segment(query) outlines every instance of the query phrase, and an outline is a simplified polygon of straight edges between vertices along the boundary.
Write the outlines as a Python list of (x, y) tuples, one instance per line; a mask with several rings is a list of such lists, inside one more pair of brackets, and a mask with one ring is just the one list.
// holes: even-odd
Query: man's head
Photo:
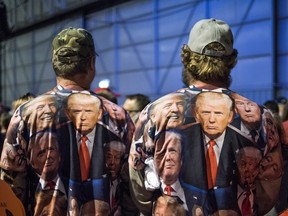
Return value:
[(112, 180), (116, 179), (119, 175), (119, 173), (121, 169), (122, 164), (124, 155), (125, 153), (125, 146), (122, 142), (118, 141), (112, 141), (104, 145), (105, 147), (104, 149), (105, 153), (106, 165), (111, 175)]
[(98, 120), (101, 118), (102, 114), (101, 104), (100, 100), (96, 96), (84, 93), (72, 93), (72, 94), (68, 96), (67, 101), (66, 108), (66, 112), (68, 117), (73, 123), (77, 131), (81, 133), (82, 135), (86, 135), (92, 131), (95, 127)]
[[(93, 38), (91, 34), (87, 30), (79, 28), (71, 28), (71, 27), (63, 30), (55, 36), (52, 43), (53, 53), (52, 64), (57, 77), (65, 78), (65, 79), (69, 78), (70, 79), (78, 75), (78, 82), (81, 82), (81, 86), (85, 89), (89, 89), (92, 81), (95, 75), (95, 56), (96, 56)], [(83, 81), (84, 78), (88, 80)], [(79, 80), (80, 76), (82, 79)]]
[(200, 123), (205, 135), (211, 139), (215, 139), (220, 136), (225, 130), (228, 124), (233, 120), (234, 114), (234, 103), (232, 99), (226, 94), (218, 92), (203, 92), (198, 94), (195, 98), (195, 104), (194, 115), (197, 121)]
[(239, 173), (239, 184), (244, 187), (249, 187), (253, 185), (255, 179), (259, 172), (259, 162), (260, 162), (262, 158), (262, 154), (260, 150), (256, 147), (252, 146), (249, 146), (242, 148), (237, 152), (236, 157), (236, 163), (238, 167)]
[(231, 70), (237, 63), (237, 50), (233, 48), (233, 43), (234, 41), (232, 32), (228, 24), (220, 20), (213, 19), (204, 19), (197, 22), (193, 27), (190, 32), (188, 44), (182, 47), (182, 63), (184, 64), (183, 79), (184, 84), (188, 86), (193, 84), (194, 81), (201, 81), (205, 83), (212, 83), (217, 86), (222, 87), (229, 87), (231, 83), (231, 78), (230, 74)]
[(234, 93), (231, 95), (235, 101), (236, 109), (236, 110), (245, 126), (250, 130), (257, 130), (260, 128), (261, 124), (261, 110), (259, 106), (254, 102), (236, 93)]
[(42, 178), (47, 181), (52, 180), (57, 176), (58, 170), (60, 163), (60, 158), (59, 147), (56, 134), (48, 130), (43, 131), (39, 132), (31, 136), (29, 150), (28, 148), (29, 159), (31, 165), (34, 170), (39, 174), (41, 174), (41, 178)]
[(128, 112), (134, 122), (138, 119), (139, 114), (150, 102), (150, 100), (148, 96), (141, 94), (129, 94), (131, 95), (126, 95), (126, 98), (123, 104), (123, 108)]

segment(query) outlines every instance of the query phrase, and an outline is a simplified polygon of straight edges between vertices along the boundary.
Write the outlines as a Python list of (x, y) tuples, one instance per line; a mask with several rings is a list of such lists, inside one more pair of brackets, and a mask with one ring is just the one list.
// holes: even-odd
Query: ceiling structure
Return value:
[(182, 67), (180, 55), (182, 45), (187, 43), (190, 29), (195, 22), (200, 19), (213, 17), (224, 20), (230, 25), (234, 34), (235, 46), (238, 50), (239, 56), (238, 64), (232, 73), (233, 82), (231, 88), (260, 103), (266, 100), (288, 95), (287, 57), (288, 51), (287, 42), (288, 0), (159, 0), (137, 0), (131, 1), (99, 0), (4, 0), (7, 12), (7, 24), (10, 30), (1, 43), (1, 101), (8, 104), (28, 91), (38, 95), (50, 89), (56, 84), (54, 73), (51, 64), (51, 42), (53, 38), (61, 29), (71, 26), (85, 28), (92, 33), (99, 56), (96, 63), (97, 74), (92, 84), (92, 88), (96, 88), (101, 80), (109, 79), (113, 90), (121, 94), (120, 104), (126, 94), (137, 93), (141, 92), (153, 99), (182, 87), (181, 76)]

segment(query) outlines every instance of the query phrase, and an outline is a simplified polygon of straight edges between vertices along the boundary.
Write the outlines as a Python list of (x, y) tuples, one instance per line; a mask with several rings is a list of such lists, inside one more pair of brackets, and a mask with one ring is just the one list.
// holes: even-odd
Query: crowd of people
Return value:
[[(13, 109), (7, 118), (1, 116), (1, 184), (5, 182), (14, 194), (27, 215), (99, 215), (110, 216), (166, 215), (171, 216), (241, 215), (246, 216), (280, 214), (288, 209), (287, 168), (288, 133), (287, 128), (288, 116), (287, 101), (268, 101), (264, 104), (260, 105), (230, 89), (231, 81), (231, 72), (237, 63), (238, 52), (233, 43), (233, 34), (228, 23), (212, 18), (198, 21), (191, 29), (187, 44), (183, 45), (181, 55), (183, 66), (182, 76), (185, 87), (152, 101), (146, 95), (138, 93), (126, 95), (123, 105), (118, 104), (117, 95), (108, 88), (91, 90), (91, 84), (96, 74), (96, 53), (92, 36), (87, 30), (79, 28), (65, 28), (54, 37), (52, 44), (52, 64), (56, 76), (57, 86), (38, 96), (28, 93), (13, 103)], [(14, 211), (11, 206), (6, 205), (5, 213)]]

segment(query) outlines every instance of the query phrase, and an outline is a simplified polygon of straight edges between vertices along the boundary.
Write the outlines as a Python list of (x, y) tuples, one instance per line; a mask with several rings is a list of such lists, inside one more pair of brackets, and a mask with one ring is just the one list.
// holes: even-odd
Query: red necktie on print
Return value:
[(112, 202), (111, 207), (114, 208), (115, 207), (117, 203), (115, 195), (112, 195)]
[(89, 139), (85, 136), (82, 136), (81, 141), (79, 152), (79, 157), (81, 173), (82, 181), (83, 181), (87, 180), (89, 175), (90, 161), (90, 156), (88, 148), (86, 144), (86, 141)]
[(250, 191), (246, 191), (248, 192), (245, 192), (245, 198), (243, 200), (241, 208), (242, 216), (252, 216), (252, 212), (251, 205), (249, 198), (250, 194)]
[(167, 185), (164, 190), (165, 192), (166, 190), (167, 195), (170, 196), (173, 194), (171, 193), (176, 191), (169, 185)]
[(214, 140), (210, 140), (209, 142), (209, 146), (207, 150), (206, 159), (206, 167), (207, 175), (208, 185), (208, 189), (210, 189), (214, 187), (216, 182), (217, 168), (218, 170), (217, 163), (216, 155), (213, 147), (217, 144), (216, 143)]
[(50, 190), (54, 190), (56, 185), (57, 184), (53, 181), (48, 181), (46, 184), (44, 189), (47, 190), (52, 189)]

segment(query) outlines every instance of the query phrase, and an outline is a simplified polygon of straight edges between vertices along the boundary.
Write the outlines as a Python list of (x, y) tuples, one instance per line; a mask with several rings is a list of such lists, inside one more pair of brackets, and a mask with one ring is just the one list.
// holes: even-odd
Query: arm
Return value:
[(134, 139), (131, 146), (130, 150), (129, 161), (129, 170), (130, 182), (129, 186), (132, 199), (137, 207), (143, 215), (152, 215), (153, 200), (154, 192), (146, 190), (144, 179), (144, 170), (146, 166), (144, 162), (146, 158), (145, 148), (144, 141), (147, 134), (147, 127), (148, 115), (147, 110), (141, 113), (138, 121), (136, 126), (136, 130), (134, 134)]
[(27, 173), (26, 169), (27, 165), (25, 151), (27, 144), (23, 137), (23, 133), (24, 125), (22, 120), (17, 111), (16, 111), (12, 118), (7, 132), (2, 151), (0, 164), (1, 168), (1, 178), (10, 185), (14, 192), (17, 196), (23, 203), (27, 201), (26, 192), (27, 183), (26, 180)]
[(255, 203), (257, 207), (258, 212), (260, 215), (265, 214), (273, 208), (279, 198), (279, 194), (281, 185), (282, 177), (284, 170), (284, 164), (282, 155), (281, 142), (279, 138), (280, 131), (277, 128), (277, 123), (270, 113), (264, 109), (264, 121), (263, 125), (266, 137), (266, 144), (264, 152), (264, 156), (260, 162), (260, 170), (255, 182), (256, 191), (255, 198)]

